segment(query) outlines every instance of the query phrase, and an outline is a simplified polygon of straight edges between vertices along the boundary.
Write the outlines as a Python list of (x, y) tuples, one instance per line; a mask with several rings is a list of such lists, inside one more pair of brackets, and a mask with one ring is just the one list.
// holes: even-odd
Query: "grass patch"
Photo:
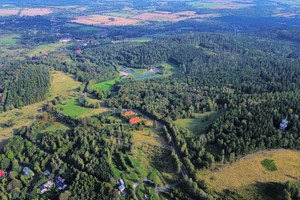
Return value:
[[(258, 196), (262, 195), (258, 191), (254, 189), (250, 189), (249, 187), (258, 183), (279, 182), (285, 182), (289, 180), (299, 179), (300, 177), (299, 171), (300, 155), (300, 151), (295, 151), (289, 150), (279, 149), (277, 150), (271, 150), (259, 152), (245, 156), (238, 161), (232, 164), (227, 164), (221, 168), (220, 166), (220, 171), (215, 171), (210, 169), (204, 170), (199, 170), (197, 173), (198, 178), (206, 180), (209, 184), (218, 191), (222, 191), (228, 189), (232, 190), (236, 190), (241, 195), (245, 196), (248, 190), (247, 196)], [(276, 163), (277, 169), (276, 171), (272, 171), (266, 170), (262, 164), (262, 160), (266, 160), (272, 160)], [(240, 187), (249, 188), (244, 190), (243, 190), (245, 194), (242, 194)], [(243, 199), (254, 199), (252, 198), (240, 198)], [(263, 198), (254, 198), (257, 199), (265, 199)], [(211, 168), (214, 169), (215, 165)], [(270, 163), (269, 161), (266, 163)]]
[(84, 114), (84, 113), (89, 111), (90, 109), (81, 106), (79, 100), (76, 98), (70, 100), (64, 105), (58, 105), (57, 108), (62, 111), (62, 113), (68, 116), (75, 117), (77, 117)]
[(264, 166), (267, 170), (272, 171), (277, 171), (277, 168), (274, 161), (275, 160), (265, 159), (261, 162), (262, 166)]
[(68, 126), (64, 124), (59, 122), (55, 122), (54, 124), (46, 128), (45, 130), (41, 131), (41, 133), (49, 132), (53, 132), (60, 131), (64, 132), (70, 129), (70, 127), (68, 127)]
[(214, 122), (218, 118), (222, 115), (223, 115), (223, 112), (207, 112), (205, 113), (196, 113), (194, 114), (195, 118), (189, 119), (180, 119), (175, 121), (177, 128), (182, 129), (188, 129), (191, 133), (191, 137), (203, 134), (205, 134), (205, 129)]
[(1, 35), (0, 40), (0, 46), (14, 46), (18, 41), (18, 39), (19, 35), (13, 34), (11, 35)]
[(28, 56), (32, 56), (39, 55), (47, 53), (58, 50), (59, 48), (67, 46), (67, 44), (63, 43), (52, 43), (54, 44), (49, 44), (41, 45), (36, 47), (27, 54)]
[(153, 40), (150, 38), (133, 38), (135, 39), (131, 39), (130, 42), (148, 42)]
[(114, 86), (115, 82), (121, 80), (121, 79), (122, 78), (119, 77), (115, 78), (115, 79), (103, 82), (93, 85), (92, 88), (97, 89), (101, 89), (105, 91), (109, 90)]
[(164, 73), (166, 76), (170, 76), (176, 73), (179, 73), (179, 68), (175, 65), (171, 63), (167, 62), (168, 63), (162, 63), (161, 65), (165, 68), (165, 72)]

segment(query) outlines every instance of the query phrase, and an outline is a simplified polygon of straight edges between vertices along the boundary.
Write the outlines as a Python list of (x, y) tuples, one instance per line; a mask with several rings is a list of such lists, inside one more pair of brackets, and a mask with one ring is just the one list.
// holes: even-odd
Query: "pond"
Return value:
[(123, 71), (127, 73), (133, 74), (135, 72), (131, 69), (127, 69)]

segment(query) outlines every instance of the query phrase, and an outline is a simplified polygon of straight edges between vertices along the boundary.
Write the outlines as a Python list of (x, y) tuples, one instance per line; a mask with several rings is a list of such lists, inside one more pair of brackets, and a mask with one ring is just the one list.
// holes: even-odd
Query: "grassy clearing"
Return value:
[(148, 42), (153, 40), (150, 38), (135, 38), (129, 41), (132, 42)]
[(11, 35), (1, 35), (0, 40), (0, 46), (10, 46), (17, 45), (15, 44), (19, 41), (18, 40), (19, 35), (13, 34)]
[[(289, 180), (300, 179), (300, 152), (298, 151), (280, 149), (278, 150), (272, 150), (255, 153), (247, 156), (232, 164), (228, 164), (220, 168), (220, 171), (206, 170), (202, 170), (198, 171), (197, 175), (199, 179), (203, 179), (207, 181), (212, 187), (219, 191), (227, 189), (233, 189), (238, 191), (244, 191), (239, 193), (241, 196), (246, 197), (242, 199), (265, 199), (263, 198), (247, 198), (252, 195), (252, 197), (259, 196), (258, 188), (254, 188), (257, 183), (280, 182), (285, 182)], [(269, 171), (260, 163), (266, 159), (272, 160), (276, 163), (277, 171)]]
[(115, 79), (103, 82), (93, 85), (92, 88), (96, 89), (100, 89), (105, 90), (103, 91), (110, 90), (112, 88), (116, 81), (120, 81), (121, 79), (122, 78), (119, 77), (115, 78)]
[(52, 83), (52, 84), (50, 88), (49, 97), (52, 98), (53, 98), (60, 95), (72, 97), (77, 96), (79, 95), (78, 90), (79, 92), (79, 87), (80, 87), (82, 83), (75, 80), (74, 79), (72, 75), (66, 74), (63, 72), (57, 71), (53, 71), (52, 73), (51, 71)]
[(54, 44), (49, 44), (41, 45), (36, 47), (27, 54), (29, 56), (33, 56), (47, 53), (58, 50), (59, 48), (64, 47), (68, 44), (62, 43), (52, 43)]
[(78, 116), (82, 115), (90, 110), (91, 109), (87, 108), (81, 106), (79, 101), (78, 98), (75, 98), (68, 101), (67, 101), (65, 105), (58, 105), (57, 108), (64, 114), (68, 116), (74, 117), (78, 117)]
[(48, 132), (55, 132), (59, 130), (63, 132), (64, 132), (70, 129), (70, 127), (68, 127), (68, 126), (64, 124), (59, 122), (55, 122), (54, 124), (46, 128), (45, 130), (41, 131), (41, 133)]
[[(20, 108), (21, 109), (16, 109), (2, 113), (0, 115), (1, 122), (0, 123), (0, 146), (4, 144), (10, 137), (14, 130), (21, 128), (23, 126), (27, 126), (31, 124), (37, 116), (41, 114), (40, 110), (47, 100), (40, 102)], [(50, 94), (49, 99), (53, 99), (56, 96), (60, 95), (73, 96), (77, 94), (76, 90), (80, 85), (81, 83), (74, 80), (71, 76), (66, 74), (62, 72), (55, 71), (51, 72), (52, 82), (49, 94)], [(12, 127), (4, 127), (4, 123), (11, 119), (14, 121), (15, 125)], [(17, 113), (22, 113), (21, 115), (15, 114)]]
[(170, 76), (176, 73), (179, 73), (179, 71), (178, 67), (173, 64), (168, 62), (169, 63), (164, 63), (160, 64), (164, 67), (165, 67), (165, 73), (164, 71), (165, 76)]
[(141, 131), (137, 131), (133, 133), (133, 138), (137, 140), (140, 140), (146, 142), (152, 143), (157, 145), (161, 145), (168, 146), (167, 141), (161, 136), (160, 132), (155, 131), (153, 128), (148, 128)]
[(276, 171), (277, 169), (276, 164), (275, 166), (274, 160), (266, 159), (264, 159), (261, 163), (267, 170), (272, 171)]
[(195, 113), (195, 118), (189, 119), (180, 119), (175, 121), (177, 128), (182, 129), (187, 129), (191, 132), (191, 136), (195, 136), (203, 134), (205, 134), (205, 129), (210, 125), (218, 118), (222, 115), (223, 115), (223, 112), (208, 112), (204, 113)]

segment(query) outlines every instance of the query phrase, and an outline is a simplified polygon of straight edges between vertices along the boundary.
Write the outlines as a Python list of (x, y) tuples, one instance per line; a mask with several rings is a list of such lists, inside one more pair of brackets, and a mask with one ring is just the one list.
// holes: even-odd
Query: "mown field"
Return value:
[(92, 88), (97, 89), (101, 89), (105, 91), (108, 90), (110, 90), (113, 86), (117, 80), (122, 80), (120, 79), (122, 78), (119, 77), (115, 78), (115, 79), (103, 82), (93, 85)]
[[(222, 167), (219, 167), (220, 171), (215, 171), (215, 166), (210, 169), (198, 171), (198, 178), (206, 180), (210, 185), (212, 187), (218, 191), (222, 191), (228, 189), (233, 190), (243, 197), (242, 199), (258, 199), (265, 200), (272, 199), (272, 197), (264, 196), (262, 192), (260, 192), (262, 185), (275, 182), (285, 182), (289, 180), (300, 180), (300, 152), (290, 150), (280, 149), (278, 150), (268, 150), (248, 155), (244, 157), (232, 164), (227, 164)], [(274, 169), (274, 164), (278, 170), (272, 170), (266, 168), (266, 166), (270, 166)], [(273, 160), (274, 163), (268, 162), (266, 164), (262, 161), (267, 160)]]
[(62, 47), (64, 47), (68, 44), (62, 43), (53, 43), (51, 44), (47, 44), (38, 46), (33, 49), (29, 51), (27, 55), (30, 56), (36, 56), (48, 53), (54, 51), (55, 51)]

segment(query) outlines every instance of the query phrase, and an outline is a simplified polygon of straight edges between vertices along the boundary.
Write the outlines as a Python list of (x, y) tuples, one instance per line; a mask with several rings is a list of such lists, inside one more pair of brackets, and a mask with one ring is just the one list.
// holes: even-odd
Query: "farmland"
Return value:
[[(239, 194), (243, 196), (243, 199), (249, 199), (249, 197), (257, 197), (254, 199), (265, 199), (256, 192), (260, 190), (254, 186), (258, 183), (279, 182), (284, 182), (290, 180), (298, 179), (299, 181), (300, 175), (299, 167), (300, 159), (300, 151), (295, 151), (280, 149), (278, 150), (267, 150), (265, 151), (247, 155), (246, 157), (240, 159), (232, 164), (227, 164), (219, 168), (220, 171), (207, 170), (202, 170), (198, 171), (198, 177), (207, 180), (211, 186), (219, 191), (227, 189), (232, 189), (238, 191)], [(266, 159), (273, 160), (274, 164), (278, 167), (276, 171), (272, 171), (265, 169), (261, 162)]]
[(26, 54), (29, 56), (36, 56), (40, 55), (54, 51), (58, 50), (60, 48), (65, 47), (68, 45), (64, 43), (49, 43), (51, 44), (40, 45), (31, 50), (30, 49), (28, 53)]

